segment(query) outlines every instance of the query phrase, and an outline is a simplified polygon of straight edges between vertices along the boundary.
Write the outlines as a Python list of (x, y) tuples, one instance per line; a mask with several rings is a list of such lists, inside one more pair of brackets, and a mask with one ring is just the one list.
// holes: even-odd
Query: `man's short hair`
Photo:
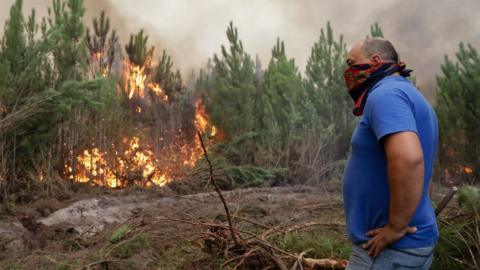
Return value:
[(397, 53), (391, 42), (385, 39), (381, 38), (371, 37), (373, 38), (367, 38), (365, 39), (363, 48), (366, 55), (369, 59), (373, 54), (377, 53), (381, 57), (383, 61), (391, 61), (395, 63), (399, 63), (399, 58)]

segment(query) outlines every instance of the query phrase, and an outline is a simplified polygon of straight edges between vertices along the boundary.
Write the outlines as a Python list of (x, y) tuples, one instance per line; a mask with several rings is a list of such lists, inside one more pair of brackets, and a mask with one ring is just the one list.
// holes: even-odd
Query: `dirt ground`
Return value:
[[(42, 199), (20, 208), (15, 216), (0, 216), (0, 269), (218, 269), (213, 265), (214, 257), (206, 257), (201, 250), (206, 248), (197, 240), (199, 234), (207, 229), (196, 222), (225, 222), (224, 210), (216, 193), (212, 192), (184, 195), (177, 194), (168, 188), (162, 188), (143, 190), (133, 188), (119, 191), (107, 191), (74, 196), (69, 200)], [(255, 231), (280, 226), (286, 227), (311, 222), (318, 222), (334, 224), (337, 240), (347, 242), (343, 232), (344, 217), (340, 183), (328, 183), (321, 187), (297, 186), (262, 188), (249, 188), (223, 192), (237, 227)], [(435, 188), (435, 197), (437, 202), (444, 192), (445, 188)], [(113, 239), (120, 234), (121, 242)]]

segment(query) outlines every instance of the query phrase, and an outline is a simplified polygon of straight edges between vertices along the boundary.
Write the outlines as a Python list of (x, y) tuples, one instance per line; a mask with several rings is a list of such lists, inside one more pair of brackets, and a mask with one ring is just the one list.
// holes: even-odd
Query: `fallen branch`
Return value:
[(451, 200), (454, 196), (458, 190), (457, 187), (452, 187), (448, 193), (443, 198), (441, 202), (440, 202), (435, 210), (435, 215), (437, 216), (441, 213)]
[(221, 200), (225, 210), (229, 227), (232, 239), (237, 246), (239, 246), (239, 243), (235, 234), (232, 222), (231, 217), (228, 206), (219, 187), (216, 183), (213, 176), (213, 167), (211, 162), (208, 156), (207, 152), (201, 133), (198, 131), (197, 133), (207, 162), (209, 166), (209, 181), (206, 185), (212, 184), (220, 199)]
[(303, 258), (302, 261), (303, 265), (312, 269), (345, 269), (347, 265), (348, 261), (344, 260), (323, 259), (319, 259)]

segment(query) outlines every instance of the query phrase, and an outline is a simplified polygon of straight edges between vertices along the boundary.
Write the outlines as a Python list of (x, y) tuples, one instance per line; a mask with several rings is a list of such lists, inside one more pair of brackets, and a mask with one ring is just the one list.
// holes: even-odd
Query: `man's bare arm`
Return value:
[(389, 183), (390, 197), (389, 224), (393, 228), (399, 231), (405, 229), (408, 225), (412, 217), (420, 202), (422, 195), (424, 180), (424, 164), (422, 148), (417, 134), (413, 132), (401, 132), (386, 137), (384, 141), (384, 146), (387, 158), (387, 166)]
[(389, 223), (384, 227), (367, 232), (372, 239), (365, 244), (364, 248), (369, 250), (370, 255), (376, 257), (386, 247), (402, 238), (407, 233), (414, 233), (417, 229), (408, 226), (416, 210), (421, 199), (423, 189), (424, 167), (423, 153), (420, 142), (416, 133), (412, 132), (401, 132), (390, 135), (383, 139), (384, 146), (387, 158), (387, 168), (390, 194)]

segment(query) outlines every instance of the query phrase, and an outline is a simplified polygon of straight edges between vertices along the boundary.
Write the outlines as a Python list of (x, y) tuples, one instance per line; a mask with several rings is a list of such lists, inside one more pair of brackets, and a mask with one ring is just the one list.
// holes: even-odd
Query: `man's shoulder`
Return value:
[(403, 77), (399, 76), (389, 76), (380, 81), (374, 88), (370, 94), (368, 98), (367, 103), (373, 104), (381, 100), (385, 101), (398, 99), (402, 99), (408, 103), (412, 104), (417, 95), (421, 95), (418, 89), (407, 79)]

